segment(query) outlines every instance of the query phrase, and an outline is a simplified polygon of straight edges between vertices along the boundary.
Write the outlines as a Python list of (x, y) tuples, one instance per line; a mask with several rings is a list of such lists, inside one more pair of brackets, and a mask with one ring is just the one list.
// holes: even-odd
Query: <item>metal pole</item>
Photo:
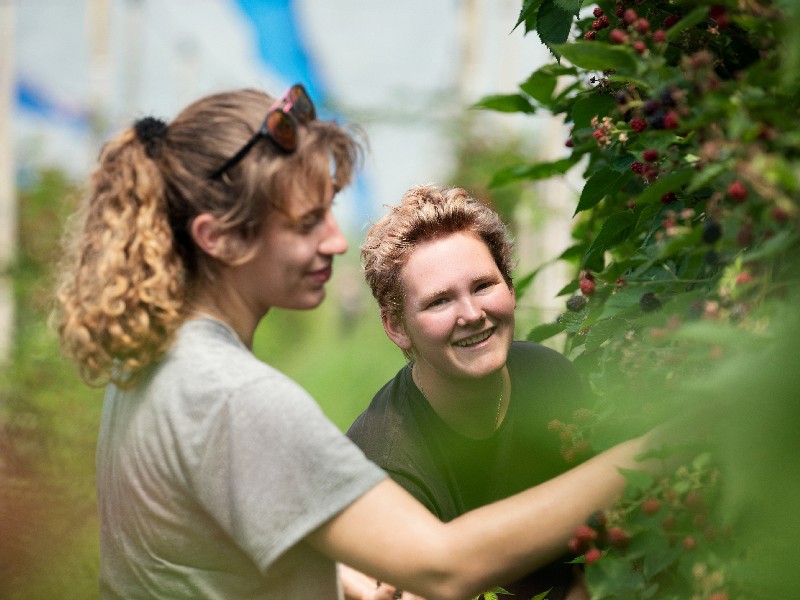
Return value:
[(15, 260), (17, 247), (17, 208), (14, 155), (13, 151), (14, 137), (11, 128), (15, 91), (14, 49), (15, 43), (15, 0), (0, 0), (0, 364), (6, 363), (10, 357), (14, 331), (14, 301), (10, 270)]

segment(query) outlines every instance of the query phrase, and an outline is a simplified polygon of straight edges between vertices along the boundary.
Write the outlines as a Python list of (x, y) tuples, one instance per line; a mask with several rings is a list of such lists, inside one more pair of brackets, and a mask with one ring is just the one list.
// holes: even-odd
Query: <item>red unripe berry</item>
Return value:
[(599, 7), (595, 7), (593, 11), (593, 15), (597, 18), (603, 16), (603, 9)]
[(631, 169), (634, 173), (641, 174), (643, 173), (645, 169), (645, 165), (640, 162), (636, 161), (631, 164)]
[(636, 21), (634, 26), (637, 32), (643, 35), (647, 33), (650, 29), (650, 22), (645, 18), (640, 18), (636, 20)]
[(736, 180), (729, 185), (727, 192), (730, 197), (738, 202), (742, 202), (747, 199), (748, 191), (744, 184), (740, 180)]
[(602, 552), (597, 548), (591, 548), (585, 553), (584, 558), (585, 564), (591, 564), (597, 562), (602, 556)]
[(565, 142), (565, 146), (569, 148), (575, 147), (574, 146), (574, 142), (572, 138), (568, 138)]
[(674, 111), (668, 111), (664, 116), (663, 120), (663, 124), (664, 128), (668, 130), (677, 129), (679, 125), (679, 119), (677, 113)]
[(753, 241), (753, 230), (751, 225), (744, 225), (737, 234), (737, 243), (742, 246), (749, 246)]
[(701, 493), (696, 490), (692, 490), (687, 493), (684, 502), (687, 507), (695, 511), (705, 510), (705, 501)]
[(659, 153), (657, 149), (650, 148), (643, 151), (642, 157), (645, 162), (656, 162), (659, 157)]
[(683, 539), (682, 543), (685, 550), (689, 551), (693, 550), (696, 546), (696, 541), (694, 537), (690, 536), (687, 536)]
[(641, 506), (644, 513), (651, 515), (656, 514), (660, 509), (661, 505), (660, 501), (654, 498), (650, 498), (643, 501)]
[(608, 17), (604, 15), (601, 15), (598, 20), (599, 20), (603, 28), (606, 28), (610, 26), (610, 22)]
[(605, 133), (606, 132), (601, 129), (595, 129), (593, 133), (595, 139), (599, 141), (600, 140), (605, 137)]
[(630, 25), (636, 21), (638, 17), (637, 13), (634, 9), (630, 8), (623, 11), (623, 21), (625, 25)]
[(626, 548), (630, 542), (630, 537), (626, 531), (619, 527), (611, 527), (607, 533), (607, 538), (610, 545), (619, 548)]
[(640, 133), (644, 131), (647, 127), (647, 121), (642, 118), (635, 118), (630, 120), (630, 125), (634, 132)]
[(633, 48), (637, 53), (642, 54), (647, 50), (647, 45), (644, 41), (640, 40), (636, 40), (632, 45)]
[(661, 198), (662, 205), (663, 204), (669, 204), (675, 201), (676, 199), (676, 194), (673, 192), (668, 192), (664, 194), (663, 194)]
[(680, 17), (676, 15), (670, 15), (664, 19), (663, 24), (664, 29), (669, 29), (677, 23), (680, 19)]
[(610, 43), (615, 44), (624, 44), (627, 40), (628, 36), (626, 32), (622, 29), (614, 28), (609, 34), (609, 39)]
[(653, 41), (657, 43), (662, 43), (667, 41), (667, 39), (666, 32), (662, 29), (657, 29), (653, 34)]
[(726, 8), (722, 5), (716, 4), (710, 6), (708, 12), (709, 17), (715, 19), (721, 16), (726, 14)]
[(579, 283), (580, 290), (584, 295), (589, 296), (595, 292), (596, 288), (596, 284), (592, 281), (588, 279), (581, 279)]
[(729, 600), (729, 599), (728, 595), (724, 592), (715, 592), (708, 596), (708, 600)]
[(577, 525), (574, 535), (574, 537), (581, 541), (586, 542), (592, 541), (597, 539), (598, 535), (596, 530), (590, 526), (585, 524)]
[(592, 30), (591, 30), (589, 31), (588, 31), (584, 34), (583, 39), (586, 40), (590, 41), (596, 39), (596, 31)]
[(727, 29), (730, 25), (730, 21), (727, 15), (721, 15), (715, 19), (716, 26), (720, 29)]
[(572, 537), (568, 542), (567, 546), (570, 551), (576, 556), (581, 554), (588, 549), (588, 545), (576, 537)]
[(753, 279), (753, 275), (746, 271), (745, 271), (737, 275), (736, 280), (735, 279), (737, 285), (744, 285), (751, 282)]
[(771, 215), (772, 219), (779, 223), (785, 223), (789, 218), (789, 213), (783, 209), (779, 207), (774, 207), (771, 211)]
[(672, 514), (667, 514), (662, 520), (662, 525), (663, 529), (668, 530), (674, 529), (677, 523), (676, 517)]
[(615, 9), (615, 15), (620, 18), (622, 18), (624, 14), (625, 8), (621, 5), (617, 5)]

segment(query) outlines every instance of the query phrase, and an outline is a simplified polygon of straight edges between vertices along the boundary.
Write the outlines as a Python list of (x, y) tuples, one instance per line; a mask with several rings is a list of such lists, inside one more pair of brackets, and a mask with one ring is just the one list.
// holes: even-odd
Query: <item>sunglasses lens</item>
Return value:
[(289, 116), (279, 110), (270, 112), (267, 116), (265, 124), (270, 136), (279, 147), (286, 151), (290, 152), (296, 149), (298, 140), (296, 126)]
[(314, 105), (307, 93), (305, 89), (302, 85), (297, 84), (291, 87), (288, 93), (288, 99), (291, 103), (292, 107), (292, 111), (296, 118), (304, 123), (315, 119), (316, 113)]

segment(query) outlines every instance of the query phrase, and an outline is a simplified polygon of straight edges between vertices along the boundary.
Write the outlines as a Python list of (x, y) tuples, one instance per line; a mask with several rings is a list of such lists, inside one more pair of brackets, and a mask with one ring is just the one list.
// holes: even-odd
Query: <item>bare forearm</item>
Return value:
[(642, 441), (636, 440), (616, 447), (548, 482), (504, 500), (472, 511), (446, 524), (440, 522), (395, 483), (388, 480), (366, 494), (346, 510), (308, 538), (311, 543), (327, 554), (376, 577), (430, 599), (460, 599), (472, 597), (494, 585), (513, 580), (549, 562), (562, 553), (575, 528), (586, 520), (592, 512), (610, 505), (624, 489), (624, 477), (617, 471), (620, 467), (637, 468), (633, 458), (640, 450)]

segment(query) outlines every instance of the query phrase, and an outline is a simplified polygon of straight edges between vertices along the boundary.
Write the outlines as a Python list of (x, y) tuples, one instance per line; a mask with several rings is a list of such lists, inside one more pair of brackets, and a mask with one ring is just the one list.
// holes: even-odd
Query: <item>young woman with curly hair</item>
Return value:
[[(350, 182), (362, 148), (352, 133), (337, 124), (316, 119), (313, 104), (298, 84), (278, 100), (258, 91), (244, 90), (207, 96), (188, 106), (169, 124), (147, 117), (106, 143), (64, 265), (54, 320), (66, 349), (90, 384), (107, 384), (97, 450), (97, 482), (101, 535), (100, 575), (102, 598), (204, 598), (335, 599), (342, 591), (337, 561), (427, 598), (463, 599), (545, 563), (561, 552), (576, 525), (617, 496), (624, 484), (617, 467), (633, 467), (645, 441), (638, 439), (619, 446), (548, 483), (443, 523), (373, 463), (329, 421), (300, 385), (252, 355), (253, 330), (271, 308), (311, 309), (322, 303), (334, 258), (348, 247), (332, 212), (333, 197)], [(392, 587), (360, 589), (351, 577), (345, 581), (350, 597), (400, 596)]]

